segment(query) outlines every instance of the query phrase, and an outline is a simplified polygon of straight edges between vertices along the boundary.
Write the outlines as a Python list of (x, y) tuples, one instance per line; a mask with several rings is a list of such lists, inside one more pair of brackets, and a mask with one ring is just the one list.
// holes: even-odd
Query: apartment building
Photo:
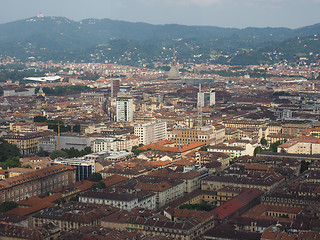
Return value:
[(134, 126), (134, 135), (139, 136), (139, 144), (147, 145), (152, 143), (167, 139), (167, 123), (164, 121), (157, 121), (155, 122), (146, 123), (142, 124), (138, 124)]
[(204, 145), (209, 145), (214, 142), (215, 142), (215, 135), (213, 131), (213, 128), (209, 126), (204, 126), (206, 127), (196, 128), (179, 128), (172, 130), (172, 134), (171, 141), (174, 141), (176, 146), (178, 146), (188, 144), (195, 142), (200, 142), (206, 144)]
[(133, 122), (133, 110), (134, 112), (133, 105), (133, 101), (132, 97), (117, 97), (116, 100), (116, 121), (118, 122), (122, 122), (124, 121), (129, 122)]
[(55, 188), (56, 188), (72, 184), (76, 181), (76, 169), (70, 166), (62, 165), (55, 165), (28, 173), (17, 176), (0, 181), (0, 203), (8, 201), (15, 201), (15, 202), (23, 200), (29, 197), (38, 196), (42, 195), (47, 192)]

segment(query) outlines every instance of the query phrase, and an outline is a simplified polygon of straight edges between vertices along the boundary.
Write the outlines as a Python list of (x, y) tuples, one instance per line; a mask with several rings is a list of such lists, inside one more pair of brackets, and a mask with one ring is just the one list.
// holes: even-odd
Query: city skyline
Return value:
[(35, 16), (42, 12), (46, 16), (62, 16), (77, 21), (88, 18), (96, 18), (101, 19), (106, 18), (134, 22), (144, 22), (154, 24), (167, 24), (200, 25), (239, 28), (252, 27), (282, 27), (297, 28), (318, 23), (320, 22), (320, 18), (317, 14), (320, 7), (320, 0), (308, 0), (304, 1), (298, 0), (274, 0), (270, 1), (264, 0), (243, 0), (239, 1), (231, 0), (202, 0), (198, 1), (192, 0), (179, 1), (165, 0), (130, 0), (108, 1), (96, 0), (91, 1), (83, 0), (70, 0), (66, 2), (59, 0), (53, 2), (34, 0), (27, 1), (15, 0), (12, 1), (4, 0), (0, 12), (0, 24), (27, 18)]

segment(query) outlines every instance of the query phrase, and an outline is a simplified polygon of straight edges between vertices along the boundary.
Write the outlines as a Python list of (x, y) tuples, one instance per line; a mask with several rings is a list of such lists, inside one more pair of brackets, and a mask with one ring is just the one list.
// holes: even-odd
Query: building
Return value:
[(33, 169), (41, 169), (47, 167), (49, 167), (51, 164), (52, 159), (49, 157), (44, 157), (35, 156), (31, 157), (25, 158), (20, 158), (21, 165), (24, 166), (30, 165)]
[(10, 131), (17, 133), (18, 132), (35, 132), (48, 131), (48, 124), (44, 123), (36, 122), (32, 123), (28, 122), (18, 122), (14, 123), (10, 123)]
[(185, 181), (184, 182), (185, 188), (185, 192), (188, 193), (192, 192), (197, 189), (200, 189), (200, 180), (201, 176), (199, 172), (195, 170), (187, 171), (183, 171), (183, 172), (176, 170), (178, 169), (173, 170), (169, 168), (164, 168), (166, 169), (160, 169), (160, 170), (149, 173), (148, 176), (163, 178), (171, 178), (181, 180)]
[(197, 95), (197, 107), (202, 106), (202, 107), (215, 105), (215, 94), (214, 90), (210, 90), (209, 92), (199, 92)]
[(0, 203), (8, 201), (15, 201), (15, 202), (23, 200), (29, 197), (38, 196), (42, 195), (51, 190), (55, 188), (64, 186), (72, 184), (75, 182), (76, 174), (76, 169), (70, 166), (62, 165), (55, 165), (18, 176), (10, 178), (0, 181)]
[(30, 220), (32, 226), (37, 227), (45, 223), (51, 222), (58, 226), (60, 230), (65, 231), (69, 231), (84, 226), (99, 226), (102, 218), (107, 216), (120, 210), (119, 209), (109, 206), (76, 202), (69, 202), (62, 205), (58, 205), (44, 209), (31, 217)]
[(130, 180), (123, 182), (119, 185), (119, 188), (126, 189), (127, 191), (131, 191), (138, 190), (147, 191), (155, 194), (156, 198), (156, 207), (158, 208), (163, 206), (183, 196), (185, 189), (185, 185), (183, 181), (179, 179), (168, 178), (164, 178), (145, 176), (138, 176), (140, 177), (130, 179)]
[(165, 121), (156, 121), (156, 122), (140, 124), (135, 125), (134, 128), (134, 135), (139, 136), (139, 144), (147, 145), (152, 143), (167, 139), (167, 125)]
[(94, 190), (86, 192), (79, 196), (79, 201), (85, 203), (91, 203), (108, 205), (119, 208), (125, 210), (131, 211), (131, 210), (136, 208), (147, 209), (155, 209), (156, 205), (156, 199), (155, 194), (149, 192), (143, 191), (135, 191), (130, 193), (126, 191), (119, 189), (105, 189), (100, 191), (94, 191)]
[(320, 142), (319, 138), (311, 137), (301, 137), (299, 138), (295, 138), (282, 144), (278, 146), (278, 150), (276, 150), (280, 153), (303, 154), (309, 154), (313, 155), (314, 154), (320, 154)]
[(230, 156), (231, 158), (243, 156), (248, 154), (245, 148), (238, 146), (228, 146), (223, 144), (219, 144), (217, 145), (209, 146), (208, 148), (208, 152), (215, 152), (224, 153)]
[(145, 236), (152, 236), (152, 239), (159, 239), (161, 236), (167, 239), (171, 239), (190, 240), (201, 239), (202, 234), (213, 226), (213, 215), (207, 212), (175, 209), (171, 209), (164, 212), (164, 216), (155, 212), (146, 210), (142, 211), (132, 211), (130, 212), (122, 210), (102, 219), (101, 224), (103, 227), (116, 229), (124, 231), (125, 230), (142, 233)]
[(19, 97), (30, 97), (34, 95), (35, 95), (35, 88), (15, 88), (17, 89), (11, 88), (5, 88), (3, 91), (3, 96), (6, 97), (12, 97), (10, 96)]
[(115, 138), (98, 138), (93, 141), (93, 152), (99, 152), (107, 150), (108, 151), (118, 151), (119, 149), (118, 144)]
[(85, 136), (81, 136), (77, 134), (73, 134), (70, 133), (66, 134), (62, 134), (59, 136), (55, 136), (55, 141), (56, 143), (60, 143), (60, 149), (67, 149), (74, 148), (78, 150), (82, 150), (87, 147), (90, 146), (90, 140), (89, 138)]
[(96, 161), (83, 158), (74, 158), (66, 159), (58, 158), (54, 160), (52, 164), (54, 165), (58, 164), (62, 164), (75, 167), (76, 169), (76, 181), (84, 180), (90, 176), (91, 174), (95, 172), (95, 162)]
[(56, 239), (58, 238), (60, 234), (60, 230), (59, 229), (56, 225), (52, 223), (48, 223), (38, 227), (34, 227), (30, 228), (31, 227), (20, 226), (8, 224), (1, 223), (0, 226), (0, 239), (3, 240), (10, 240), (14, 239), (25, 240), (51, 240)]
[(170, 140), (175, 142), (176, 147), (177, 146), (189, 144), (195, 142), (200, 142), (206, 144), (204, 145), (209, 145), (214, 142), (215, 142), (215, 135), (213, 131), (213, 128), (209, 126), (203, 126), (205, 127), (197, 128), (179, 128), (172, 130), (172, 135)]
[(21, 132), (14, 133), (10, 133), (6, 135), (3, 136), (3, 139), (10, 143), (15, 145), (19, 148), (22, 155), (30, 155), (34, 154), (38, 151), (38, 147), (37, 146), (39, 142), (40, 141), (46, 137), (52, 136), (56, 134), (55, 133), (51, 131), (42, 131), (44, 132), (19, 133)]
[(116, 100), (116, 121), (119, 122), (125, 121), (129, 122), (133, 122), (133, 101), (132, 97), (117, 97)]
[(118, 93), (120, 90), (120, 79), (111, 79), (111, 97), (112, 97), (116, 98)]
[(201, 180), (201, 189), (207, 191), (216, 191), (226, 186), (231, 186), (245, 188), (256, 188), (263, 191), (268, 192), (273, 190), (282, 183), (283, 183), (285, 179), (282, 175), (273, 173), (267, 173), (257, 176), (248, 176), (228, 175), (224, 174), (220, 176), (209, 176)]

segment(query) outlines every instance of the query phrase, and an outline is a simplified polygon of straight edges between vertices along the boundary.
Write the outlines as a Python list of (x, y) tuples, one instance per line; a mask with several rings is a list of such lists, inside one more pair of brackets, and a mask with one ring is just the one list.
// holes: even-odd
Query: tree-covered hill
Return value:
[[(172, 56), (173, 48), (177, 50), (177, 57), (179, 61), (185, 61), (206, 62), (211, 61), (223, 63), (227, 62), (233, 64), (257, 63), (261, 62), (277, 60), (262, 55), (270, 50), (288, 52), (287, 57), (298, 54), (286, 48), (298, 38), (303, 39), (320, 33), (320, 24), (295, 29), (283, 28), (248, 28), (242, 29), (207, 26), (189, 26), (173, 24), (157, 25), (119, 21), (107, 19), (86, 19), (78, 22), (61, 17), (46, 17), (42, 18), (34, 17), (26, 19), (0, 25), (0, 56), (10, 56), (25, 60), (54, 60), (110, 62), (135, 65), (139, 63), (150, 62), (160, 60), (164, 61)], [(317, 52), (314, 48), (317, 44), (309, 44), (307, 48), (299, 49), (301, 55), (305, 55), (309, 52)]]

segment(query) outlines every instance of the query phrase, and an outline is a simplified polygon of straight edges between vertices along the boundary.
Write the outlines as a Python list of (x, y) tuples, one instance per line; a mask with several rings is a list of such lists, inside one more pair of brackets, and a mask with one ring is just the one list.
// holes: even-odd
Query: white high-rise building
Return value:
[(157, 122), (138, 124), (134, 126), (134, 135), (139, 136), (139, 144), (147, 145), (152, 143), (167, 139), (167, 125), (165, 121), (157, 121)]
[(129, 122), (133, 122), (133, 101), (132, 97), (117, 97), (116, 102), (116, 121), (119, 122), (125, 121)]
[(202, 92), (198, 93), (197, 97), (198, 97), (197, 105), (199, 108), (200, 104), (200, 100), (202, 102), (201, 106), (210, 106), (215, 105), (215, 94), (214, 90), (210, 90), (210, 92)]

